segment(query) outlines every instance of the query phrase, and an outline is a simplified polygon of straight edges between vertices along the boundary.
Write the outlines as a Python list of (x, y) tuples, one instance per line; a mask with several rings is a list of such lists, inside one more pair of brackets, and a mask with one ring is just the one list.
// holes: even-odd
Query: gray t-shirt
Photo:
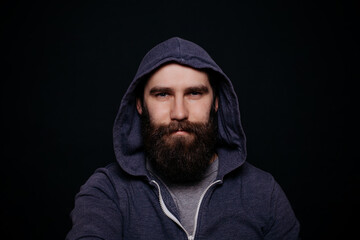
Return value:
[[(203, 179), (195, 184), (191, 185), (185, 185), (171, 184), (164, 182), (172, 196), (175, 203), (180, 214), (180, 221), (183, 226), (190, 235), (194, 234), (193, 233), (195, 221), (195, 217), (201, 196), (209, 185), (216, 179), (218, 170), (218, 159), (217, 157), (209, 167), (204, 175)], [(150, 167), (149, 171), (153, 172)]]

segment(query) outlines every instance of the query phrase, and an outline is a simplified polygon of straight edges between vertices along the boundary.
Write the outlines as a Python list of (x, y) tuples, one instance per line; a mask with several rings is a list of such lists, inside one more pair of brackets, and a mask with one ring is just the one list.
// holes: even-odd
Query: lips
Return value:
[(191, 123), (189, 121), (185, 121), (177, 122), (179, 121), (174, 121), (170, 123), (167, 128), (167, 134), (170, 135), (176, 134), (179, 135), (187, 134), (196, 133), (196, 128), (195, 124)]
[(180, 135), (189, 134), (189, 132), (182, 130), (176, 130), (178, 131), (174, 131), (173, 134)]
[(187, 131), (186, 131), (183, 129), (177, 129), (169, 131), (170, 133), (170, 135), (177, 134), (179, 135), (184, 134), (189, 132)]

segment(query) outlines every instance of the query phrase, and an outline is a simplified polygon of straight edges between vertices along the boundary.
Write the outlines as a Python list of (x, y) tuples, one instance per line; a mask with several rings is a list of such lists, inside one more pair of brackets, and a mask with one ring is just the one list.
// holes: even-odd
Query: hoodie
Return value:
[[(81, 188), (75, 199), (75, 206), (71, 214), (73, 225), (66, 238), (67, 240), (84, 239), (187, 239), (298, 239), (299, 233), (299, 224), (287, 198), (279, 185), (270, 174), (259, 169), (246, 162), (246, 139), (241, 125), (238, 99), (230, 80), (204, 49), (192, 42), (180, 38), (174, 37), (157, 45), (145, 55), (132, 82), (123, 97), (113, 128), (113, 139), (116, 162), (96, 171)], [(219, 161), (218, 176), (202, 195), (196, 214), (194, 233), (187, 233), (179, 221), (179, 212), (169, 192), (163, 183), (150, 174), (146, 167), (146, 158), (143, 148), (140, 117), (136, 109), (136, 94), (137, 88), (144, 78), (164, 64), (172, 62), (198, 69), (215, 72), (218, 77), (217, 92), (219, 100), (218, 117), (218, 143), (216, 149)]]

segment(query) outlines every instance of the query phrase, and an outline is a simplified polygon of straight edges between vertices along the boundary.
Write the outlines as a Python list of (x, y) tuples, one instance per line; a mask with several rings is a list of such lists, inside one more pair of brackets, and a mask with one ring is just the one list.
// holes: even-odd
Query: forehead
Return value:
[(180, 88), (184, 88), (196, 86), (203, 86), (208, 87), (211, 89), (209, 80), (207, 72), (202, 71), (186, 66), (175, 63), (171, 63), (164, 66), (160, 67), (157, 71), (152, 74), (145, 85), (144, 90), (148, 90), (154, 87)]

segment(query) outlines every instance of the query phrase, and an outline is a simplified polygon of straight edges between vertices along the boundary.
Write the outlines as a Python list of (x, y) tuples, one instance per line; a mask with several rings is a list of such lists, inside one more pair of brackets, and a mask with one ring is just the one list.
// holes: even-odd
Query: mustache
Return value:
[(173, 121), (171, 122), (167, 125), (163, 125), (157, 126), (157, 130), (159, 134), (164, 135), (169, 135), (180, 130), (181, 131), (185, 131), (191, 133), (197, 134), (200, 130), (207, 126), (208, 126), (209, 123), (203, 123), (191, 122), (187, 120), (182, 120), (184, 121)]
[(187, 121), (183, 121), (179, 122), (178, 121), (170, 122), (170, 123), (167, 128), (168, 128), (168, 130), (169, 134), (173, 133), (180, 130), (180, 131), (184, 131), (192, 133), (195, 132), (198, 127), (196, 123), (193, 123), (186, 120)]
[(143, 105), (143, 114), (140, 116), (141, 120), (142, 130), (142, 134), (145, 140), (152, 141), (152, 139), (161, 138), (165, 136), (169, 136), (173, 133), (180, 130), (190, 133), (194, 135), (198, 138), (202, 138), (206, 135), (205, 133), (210, 130), (213, 131), (214, 136), (217, 137), (217, 132), (218, 130), (216, 113), (215, 108), (211, 108), (210, 116), (207, 122), (192, 122), (186, 119), (181, 121), (173, 120), (168, 124), (157, 124), (152, 122), (148, 111), (146, 105)]

